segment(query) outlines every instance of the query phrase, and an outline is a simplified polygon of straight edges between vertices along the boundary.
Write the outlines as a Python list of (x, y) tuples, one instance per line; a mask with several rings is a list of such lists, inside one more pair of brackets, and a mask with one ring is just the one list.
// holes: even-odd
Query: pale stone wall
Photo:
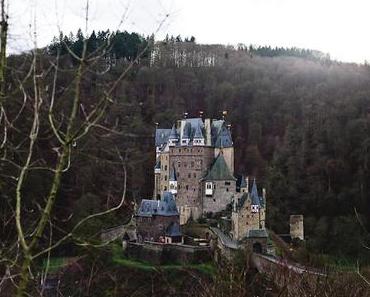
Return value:
[(169, 176), (170, 164), (169, 160), (170, 160), (169, 156), (169, 152), (162, 152), (160, 156), (161, 165), (160, 182), (160, 193), (163, 193), (163, 191), (168, 191), (169, 187), (169, 180), (168, 182)]
[(203, 207), (203, 213), (207, 213), (211, 212), (214, 213), (219, 212), (226, 209), (227, 205), (230, 204), (235, 193), (236, 187), (236, 181), (212, 181), (214, 188), (212, 196), (205, 196), (205, 182), (200, 183), (202, 187)]
[(160, 197), (161, 189), (161, 185), (160, 181), (161, 177), (160, 173), (155, 173), (155, 177), (154, 175), (155, 181), (154, 188), (153, 199), (157, 199), (159, 194)]
[(304, 232), (303, 215), (291, 215), (290, 218), (290, 234), (292, 239), (299, 238), (297, 239), (304, 240)]
[(202, 213), (202, 212), (201, 208), (198, 207), (182, 206), (177, 208), (180, 214), (180, 225), (183, 225), (187, 223), (190, 218), (194, 219), (192, 220), (197, 220), (201, 217)]

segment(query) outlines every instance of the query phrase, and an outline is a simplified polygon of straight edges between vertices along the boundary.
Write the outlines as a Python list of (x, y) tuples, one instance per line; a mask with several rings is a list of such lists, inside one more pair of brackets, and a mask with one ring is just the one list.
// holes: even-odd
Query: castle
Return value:
[(220, 119), (187, 118), (185, 117), (174, 124), (171, 129), (156, 129), (155, 138), (156, 163), (154, 169), (155, 182), (154, 199), (158, 199), (167, 191), (173, 194), (180, 216), (180, 224), (184, 224), (191, 218), (195, 220), (208, 213), (217, 213), (231, 206), (231, 229), (228, 234), (235, 240), (239, 241), (244, 238), (261, 237), (267, 237), (265, 229), (266, 199), (265, 191), (263, 189), (261, 197), (258, 193), (256, 181), (250, 186), (248, 177), (236, 178), (234, 172), (234, 148), (230, 128), (224, 117)]

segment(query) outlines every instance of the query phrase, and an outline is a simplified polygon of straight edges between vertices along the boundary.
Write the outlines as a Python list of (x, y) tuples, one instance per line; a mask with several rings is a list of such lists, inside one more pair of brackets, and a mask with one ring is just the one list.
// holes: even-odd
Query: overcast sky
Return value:
[[(168, 34), (187, 36), (194, 35), (198, 43), (248, 44), (309, 48), (319, 50), (330, 54), (332, 58), (343, 61), (358, 62), (370, 61), (370, 0), (226, 0), (90, 0), (90, 18), (88, 30), (118, 29), (132, 31), (147, 35), (157, 31), (159, 24), (165, 20), (156, 35), (158, 40)], [(10, 44), (12, 51), (18, 51), (32, 46), (31, 30), (36, 14), (37, 36), (38, 46), (45, 46), (54, 36), (58, 35), (58, 26), (64, 33), (75, 32), (79, 28), (85, 28), (84, 19), (86, 0), (11, 0), (9, 4), (11, 33)]]

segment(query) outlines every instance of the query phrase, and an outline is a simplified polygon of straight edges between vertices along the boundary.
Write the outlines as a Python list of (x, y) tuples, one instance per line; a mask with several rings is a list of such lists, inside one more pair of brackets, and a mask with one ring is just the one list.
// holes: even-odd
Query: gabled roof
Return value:
[(221, 152), (216, 159), (212, 165), (209, 171), (203, 179), (204, 180), (212, 181), (213, 180), (236, 180), (236, 179), (232, 174), (229, 169), (227, 165), (222, 152)]
[(171, 129), (156, 129), (155, 140), (155, 146), (160, 146), (164, 144), (168, 141), (168, 138), (171, 132)]
[(163, 216), (172, 216), (179, 215), (173, 195), (169, 192), (163, 192), (163, 194), (160, 200), (153, 200), (143, 199), (141, 202), (140, 208), (139, 209), (137, 215), (138, 216), (150, 217), (154, 215)]
[(190, 139), (192, 134), (192, 127), (190, 123), (191, 122), (186, 122), (186, 124), (184, 126), (183, 131), (182, 138), (185, 138)]
[(179, 136), (177, 132), (175, 124), (172, 126), (172, 127), (171, 131), (169, 135), (168, 139), (178, 139), (179, 137)]
[(167, 236), (172, 236), (170, 237), (178, 236), (182, 236), (180, 225), (176, 222), (172, 222), (167, 228), (165, 234)]
[(219, 148), (223, 148), (232, 147), (233, 145), (231, 134), (228, 128), (223, 124), (220, 129), (215, 139), (216, 139), (214, 145), (215, 147)]
[(196, 128), (195, 133), (193, 138), (196, 139), (202, 139), (204, 138), (203, 135), (200, 125), (198, 124)]

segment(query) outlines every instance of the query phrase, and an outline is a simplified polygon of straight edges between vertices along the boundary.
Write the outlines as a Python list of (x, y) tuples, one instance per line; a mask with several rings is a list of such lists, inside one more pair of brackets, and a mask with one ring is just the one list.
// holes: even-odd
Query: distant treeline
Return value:
[(211, 45), (197, 44), (194, 36), (187, 37), (167, 35), (163, 41), (155, 41), (154, 35), (145, 37), (135, 32), (120, 31), (110, 32), (109, 30), (96, 32), (94, 31), (87, 37), (85, 37), (80, 28), (75, 36), (72, 32), (68, 36), (61, 33), (60, 37), (55, 37), (51, 43), (47, 48), (49, 54), (55, 55), (59, 52), (60, 55), (72, 54), (78, 56), (82, 55), (83, 45), (83, 41), (87, 38), (87, 51), (90, 55), (95, 52), (100, 51), (104, 53), (103, 58), (110, 60), (122, 60), (131, 61), (135, 59), (142, 50), (145, 53), (141, 56), (143, 63), (147, 63), (152, 66), (170, 66), (181, 67), (185, 66), (192, 67), (213, 66), (221, 60), (226, 59), (236, 51), (242, 51), (252, 56), (273, 57), (298, 57), (316, 60), (330, 60), (330, 56), (319, 51), (294, 47), (288, 48), (282, 47), (260, 46), (238, 44), (236, 47), (217, 44)]

